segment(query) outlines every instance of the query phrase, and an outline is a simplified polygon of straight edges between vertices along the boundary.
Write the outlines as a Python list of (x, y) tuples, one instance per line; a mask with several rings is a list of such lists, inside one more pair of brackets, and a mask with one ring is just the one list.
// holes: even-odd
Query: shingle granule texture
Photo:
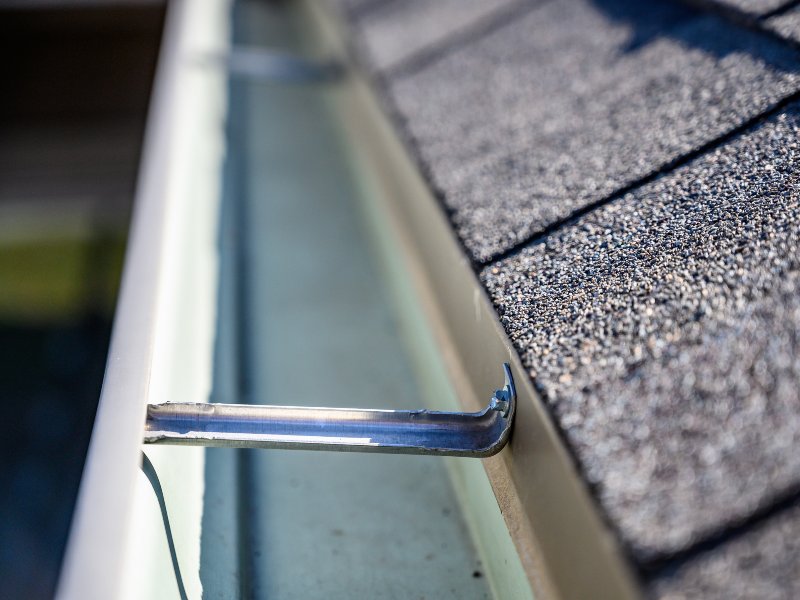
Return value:
[(388, 91), (429, 176), (451, 210), (455, 228), (476, 260), (485, 261), (583, 207), (603, 199), (748, 120), (798, 88), (797, 52), (757, 34), (730, 28), (714, 17), (700, 16), (674, 4), (610, 1), (563, 0), (542, 4), (510, 24), (452, 52), (416, 74), (389, 80)]
[(415, 55), (444, 41), (450, 36), (477, 24), (490, 17), (500, 9), (524, 4), (518, 0), (404, 0), (396, 0), (383, 3), (354, 23), (357, 36), (371, 65), (380, 72), (401, 64)]
[(796, 43), (800, 43), (800, 8), (795, 8), (781, 15), (766, 20), (765, 26), (779, 35)]
[(751, 515), (753, 511), (800, 487), (800, 208), (800, 114), (795, 107), (731, 142), (581, 218), (508, 259), (484, 269), (482, 276), (504, 325), (566, 437), (607, 515), (640, 562), (664, 557)]
[(791, 3), (791, 0), (693, 0), (698, 4), (703, 4), (711, 6), (716, 5), (726, 9), (731, 9), (748, 15), (754, 17), (765, 15), (773, 11), (781, 8)]
[(651, 584), (651, 597), (661, 600), (701, 599), (708, 600), (783, 600), (800, 598), (800, 511), (800, 506), (796, 506), (775, 516), (753, 528), (742, 536), (725, 543), (711, 552), (700, 555), (671, 574), (663, 576)]
[(387, 0), (331, 0), (332, 5), (336, 6), (338, 10), (342, 12), (345, 16), (356, 17), (360, 14), (368, 12), (371, 10), (380, 8)]

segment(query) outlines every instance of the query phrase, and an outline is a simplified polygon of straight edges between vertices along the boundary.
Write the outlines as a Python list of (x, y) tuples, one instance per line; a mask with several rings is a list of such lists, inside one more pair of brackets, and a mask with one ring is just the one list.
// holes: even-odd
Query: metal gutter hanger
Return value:
[(474, 413), (446, 412), (422, 410), (390, 410), (197, 403), (171, 403), (148, 405), (144, 443), (207, 446), (319, 450), (486, 457), (498, 453), (507, 443), (515, 411), (516, 393), (510, 366), (504, 362), (505, 386), (496, 391), (485, 409)]

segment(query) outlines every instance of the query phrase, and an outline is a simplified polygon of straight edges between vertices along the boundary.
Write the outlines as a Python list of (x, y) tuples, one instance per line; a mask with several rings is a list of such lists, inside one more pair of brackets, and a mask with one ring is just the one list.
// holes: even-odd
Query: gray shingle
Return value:
[(709, 534), (749, 516), (756, 509), (800, 485), (800, 333), (800, 145), (800, 113), (794, 108), (730, 143), (580, 219), (482, 273), (506, 329), (570, 443), (603, 507), (640, 560), (646, 561), (681, 550)]
[(766, 20), (765, 25), (767, 28), (790, 40), (796, 42), (800, 42), (800, 8), (795, 8), (781, 15)]
[(434, 2), (427, 0), (394, 0), (382, 4), (354, 23), (364, 51), (373, 67), (380, 71), (392, 68), (420, 52), (440, 43), (455, 33), (490, 17), (500, 9), (521, 5), (520, 0), (438, 0)]
[(330, 0), (331, 4), (337, 7), (345, 16), (356, 17), (359, 13), (380, 7), (386, 0)]
[(800, 597), (800, 505), (794, 507), (761, 523), (757, 527), (684, 565), (673, 574), (656, 579), (651, 586), (651, 597), (663, 600), (680, 600), (692, 598), (701, 598), (707, 600), (782, 600)]
[(475, 259), (487, 260), (577, 210), (605, 197), (744, 122), (797, 89), (796, 53), (755, 34), (727, 28), (713, 17), (697, 16), (673, 4), (576, 0), (547, 3), (500, 30), (450, 54), (414, 76), (393, 80), (388, 87), (433, 181), (453, 213), (454, 225)]
[(716, 5), (724, 9), (731, 9), (755, 17), (765, 15), (790, 3), (792, 0), (693, 0), (698, 4), (703, 4), (712, 6)]

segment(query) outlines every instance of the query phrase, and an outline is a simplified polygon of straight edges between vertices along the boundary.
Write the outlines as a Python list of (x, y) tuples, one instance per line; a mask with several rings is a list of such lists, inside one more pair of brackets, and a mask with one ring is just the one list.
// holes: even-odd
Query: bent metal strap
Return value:
[(504, 362), (505, 386), (495, 392), (484, 410), (472, 413), (419, 410), (389, 410), (204, 403), (171, 403), (148, 405), (144, 443), (254, 448), (294, 449), (486, 457), (498, 453), (506, 444), (515, 412), (516, 394), (510, 366)]

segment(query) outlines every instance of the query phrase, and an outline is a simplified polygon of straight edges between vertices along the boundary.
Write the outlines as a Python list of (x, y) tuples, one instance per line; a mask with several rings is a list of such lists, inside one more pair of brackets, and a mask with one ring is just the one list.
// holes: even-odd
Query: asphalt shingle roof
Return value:
[[(787, 40), (798, 39), (797, 13), (784, 2), (737, 0), (702, 3), (714, 10), (703, 14), (676, 2), (639, 3), (635, 0), (549, 0), (518, 7), (507, 3), (474, 17), (473, 23), (495, 23), (495, 27), (460, 26), (428, 29), (423, 44), (403, 26), (426, 18), (418, 2), (375, 0), (372, 10), (352, 22), (357, 39), (404, 136), (444, 205), (495, 304), (503, 324), (554, 417), (608, 520), (630, 553), (652, 597), (790, 597), (797, 594), (797, 534), (800, 530), (800, 448), (800, 146), (800, 52)], [(721, 5), (752, 15), (746, 27), (726, 19)], [(448, 24), (451, 3), (436, 10), (436, 22)], [(438, 46), (447, 50), (415, 61), (425, 49)], [(454, 30), (474, 32), (452, 44)]]
[(460, 235), (476, 260), (486, 261), (551, 225), (633, 183), (743, 123), (796, 89), (799, 80), (792, 51), (756, 34), (723, 27), (713, 18), (695, 15), (665, 3), (583, 2), (577, 0), (546, 3), (505, 27), (450, 54), (416, 74), (390, 80), (387, 86), (435, 186), (441, 191)]
[(482, 275), (508, 333), (546, 401), (550, 403), (603, 506), (637, 555), (645, 560), (680, 551), (705, 536), (742, 519), (771, 500), (800, 487), (800, 417), (800, 227), (800, 174), (795, 167), (800, 161), (800, 114), (794, 107), (734, 141), (560, 229), (511, 258), (486, 268)]

